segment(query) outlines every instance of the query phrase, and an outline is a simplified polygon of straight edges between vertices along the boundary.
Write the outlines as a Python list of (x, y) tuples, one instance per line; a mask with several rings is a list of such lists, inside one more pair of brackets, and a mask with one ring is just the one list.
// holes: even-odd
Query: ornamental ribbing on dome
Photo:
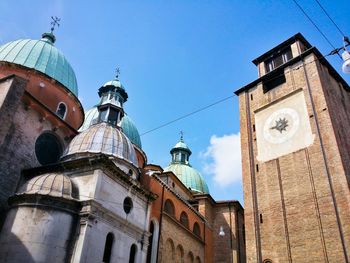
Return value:
[[(121, 126), (122, 131), (131, 141), (134, 144), (139, 148), (142, 149), (142, 145), (140, 136), (137, 128), (135, 124), (131, 118), (126, 114), (124, 114), (120, 123), (120, 128)], [(80, 127), (79, 132), (81, 132), (89, 128), (91, 125), (96, 124), (99, 114), (99, 112), (97, 106), (94, 106), (94, 107), (85, 112), (85, 119), (83, 125)]]
[(77, 193), (73, 193), (73, 188), (72, 183), (69, 177), (63, 174), (50, 173), (48, 174), (41, 175), (33, 178), (26, 182), (21, 188), (18, 194), (36, 194), (52, 196), (57, 197), (62, 197), (68, 199), (73, 199), (73, 196)]
[(4, 61), (16, 64), (39, 71), (59, 82), (69, 90), (78, 98), (78, 90), (76, 76), (71, 66), (63, 54), (54, 46), (55, 36), (51, 33), (44, 33), (41, 40), (22, 39), (10, 42), (1, 46), (0, 47), (0, 61)]
[(131, 142), (119, 129), (114, 127), (107, 123), (103, 122), (91, 126), (86, 130), (82, 132), (73, 139), (66, 150), (62, 158), (63, 159), (69, 159), (75, 155), (80, 155), (86, 153), (100, 153), (122, 159), (132, 164), (136, 167), (138, 167), (137, 157), (133, 146)]
[(172, 160), (169, 166), (164, 168), (164, 172), (170, 171), (174, 173), (184, 185), (192, 191), (196, 193), (209, 193), (208, 187), (204, 179), (198, 171), (192, 167), (189, 163), (189, 156), (191, 155), (191, 151), (187, 145), (183, 140), (181, 135), (180, 141), (172, 148), (170, 152), (172, 156)]

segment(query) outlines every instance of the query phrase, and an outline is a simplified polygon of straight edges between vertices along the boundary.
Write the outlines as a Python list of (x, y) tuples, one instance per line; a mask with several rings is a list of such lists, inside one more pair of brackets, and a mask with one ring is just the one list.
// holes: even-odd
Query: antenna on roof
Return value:
[(59, 27), (60, 25), (59, 23), (61, 19), (56, 16), (51, 16), (52, 22), (50, 23), (51, 25), (51, 32), (52, 34), (55, 28), (55, 26)]

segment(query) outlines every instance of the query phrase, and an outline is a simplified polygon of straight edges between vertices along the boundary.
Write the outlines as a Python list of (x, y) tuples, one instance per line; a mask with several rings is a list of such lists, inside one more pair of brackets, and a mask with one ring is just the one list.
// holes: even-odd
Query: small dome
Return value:
[(71, 66), (65, 57), (54, 45), (55, 38), (53, 34), (46, 32), (41, 40), (22, 39), (10, 42), (1, 46), (0, 47), (0, 61), (4, 61), (20, 65), (37, 70), (54, 79), (59, 82), (73, 93), (77, 98), (78, 94), (78, 90), (76, 76)]
[(73, 199), (73, 188), (72, 183), (69, 177), (62, 174), (50, 173), (48, 174), (40, 175), (33, 178), (28, 181), (23, 185), (18, 193), (21, 194), (36, 194), (47, 195), (57, 197), (61, 197), (69, 199)]
[[(121, 121), (120, 125), (124, 134), (129, 138), (129, 140), (139, 148), (142, 149), (142, 145), (139, 133), (137, 128), (135, 124), (132, 120), (128, 115), (124, 114), (124, 116)], [(85, 119), (83, 125), (80, 127), (79, 132), (81, 132), (87, 129), (92, 125), (96, 123), (99, 113), (97, 107), (98, 106), (95, 106), (89, 110), (85, 112)]]
[(123, 132), (116, 128), (108, 124), (103, 122), (91, 126), (76, 136), (71, 142), (67, 148), (62, 158), (66, 159), (71, 156), (76, 154), (89, 153), (101, 153), (121, 159), (122, 159), (132, 164), (136, 167), (138, 167), (137, 159), (135, 151), (133, 146), (131, 142)]
[(178, 150), (184, 150), (188, 152), (190, 154), (192, 153), (188, 146), (187, 145), (183, 140), (182, 137), (179, 142), (171, 149), (170, 153), (176, 152)]
[(207, 185), (204, 179), (199, 172), (190, 166), (185, 164), (177, 163), (173, 163), (168, 166), (169, 167), (164, 168), (164, 172), (170, 171), (174, 173), (184, 185), (192, 191), (195, 192), (208, 194), (209, 190)]
[(115, 87), (124, 89), (123, 85), (121, 83), (118, 79), (114, 79), (114, 80), (109, 81), (105, 83), (102, 87), (113, 86)]

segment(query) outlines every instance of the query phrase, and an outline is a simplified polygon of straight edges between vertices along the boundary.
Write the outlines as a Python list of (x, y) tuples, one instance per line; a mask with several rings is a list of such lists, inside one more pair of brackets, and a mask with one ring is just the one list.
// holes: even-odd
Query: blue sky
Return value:
[[(44, 32), (50, 29), (50, 17), (53, 15), (61, 18), (61, 26), (55, 32), (57, 39), (56, 45), (65, 55), (74, 69), (78, 80), (79, 96), (86, 110), (98, 101), (97, 90), (101, 85), (114, 77), (115, 68), (120, 66), (121, 72), (120, 78), (129, 94), (129, 99), (124, 109), (135, 122), (141, 134), (162, 124), (233, 94), (236, 89), (254, 80), (257, 76), (257, 70), (250, 61), (296, 33), (301, 32), (311, 44), (317, 46), (324, 55), (333, 50), (292, 1), (251, 0), (247, 1), (226, 0), (200, 1), (184, 0), (170, 1), (27, 1), (23, 0), (11, 1), (1, 0), (0, 5), (0, 45), (12, 40), (23, 38), (37, 39)], [(170, 160), (169, 150), (179, 140), (179, 132), (183, 130), (185, 139), (193, 153), (190, 160), (192, 165), (202, 173), (208, 183), (212, 196), (216, 199), (236, 199), (243, 202), (240, 161), (238, 99), (234, 97), (204, 111), (142, 136), (143, 149), (147, 154), (149, 162), (166, 166)], [(342, 46), (342, 38), (314, 0), (299, 0), (299, 2), (336, 47)], [(319, 0), (345, 34), (350, 33), (349, 7), (348, 0)], [(328, 59), (340, 73), (341, 60), (335, 56)], [(350, 78), (342, 74), (349, 84)]]

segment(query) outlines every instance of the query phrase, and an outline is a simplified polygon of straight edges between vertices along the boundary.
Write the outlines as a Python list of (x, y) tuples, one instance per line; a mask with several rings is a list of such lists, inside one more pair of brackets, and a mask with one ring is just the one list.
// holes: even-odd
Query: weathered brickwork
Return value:
[(26, 81), (21, 78), (13, 76), (4, 79), (0, 86), (1, 93), (0, 94), (2, 103), (0, 107), (0, 197), (0, 210), (7, 209), (7, 198), (14, 194), (17, 187), (18, 187), (21, 176), (21, 170), (40, 165), (37, 160), (35, 154), (35, 144), (36, 140), (41, 133), (45, 131), (49, 131), (58, 135), (61, 139), (63, 149), (67, 142), (64, 133), (60, 128), (54, 128), (50, 121), (42, 119), (36, 110), (27, 107), (22, 100), (26, 85)]
[[(275, 262), (349, 262), (350, 244), (350, 195), (348, 186), (350, 149), (350, 141), (347, 135), (349, 128), (349, 109), (350, 95), (334, 77), (336, 73), (330, 74), (329, 64), (323, 64), (319, 62), (314, 52), (310, 52), (284, 68), (285, 83), (267, 92), (263, 93), (263, 80), (252, 87), (239, 94), (244, 195), (247, 262), (260, 262), (267, 258)], [(255, 114), (257, 110), (268, 107), (276, 102), (284, 100), (294, 92), (303, 92), (306, 104), (308, 116), (312, 131), (315, 136), (312, 146), (287, 154), (266, 162), (260, 162), (256, 159), (257, 155), (257, 148), (255, 126)]]

